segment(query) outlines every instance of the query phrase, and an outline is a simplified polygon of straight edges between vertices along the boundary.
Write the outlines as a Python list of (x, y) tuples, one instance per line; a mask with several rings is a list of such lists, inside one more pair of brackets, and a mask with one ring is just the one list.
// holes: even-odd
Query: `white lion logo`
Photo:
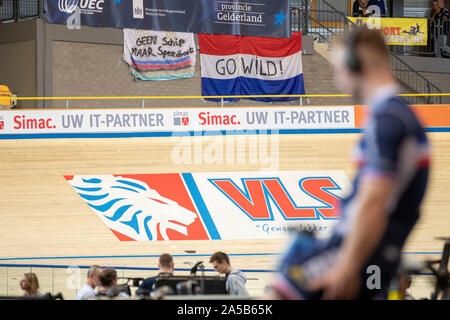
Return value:
[(106, 224), (109, 228), (119, 232), (133, 239), (140, 241), (156, 240), (157, 236), (157, 230), (159, 230), (164, 240), (170, 240), (167, 234), (167, 229), (171, 229), (181, 233), (187, 236), (187, 227), (195, 221), (197, 217), (196, 213), (184, 208), (177, 203), (162, 196), (142, 181), (110, 175), (103, 175), (101, 176), (76, 176), (69, 182), (78, 193)]

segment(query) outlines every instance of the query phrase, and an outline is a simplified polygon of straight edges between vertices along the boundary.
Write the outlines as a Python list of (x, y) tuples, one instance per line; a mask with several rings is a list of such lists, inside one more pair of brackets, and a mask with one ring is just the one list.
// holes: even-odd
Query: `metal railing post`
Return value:
[(308, 35), (308, 16), (307, 11), (308, 13), (308, 0), (304, 0), (303, 2), (303, 6), (301, 7), (303, 18), (302, 33), (306, 35)]
[(55, 293), (54, 288), (54, 281), (55, 283), (54, 276), (54, 269), (56, 268), (52, 267), (52, 294), (53, 294)]
[(39, 18), (44, 18), (44, 5), (43, 1), (45, 0), (39, 0), (38, 7), (39, 5), (38, 9), (39, 13)]
[(14, 0), (13, 3), (14, 17), (14, 21), (19, 21), (19, 7), (18, 0)]
[(439, 58), (441, 57), (441, 28), (440, 24), (435, 24), (434, 27), (434, 42), (436, 57)]

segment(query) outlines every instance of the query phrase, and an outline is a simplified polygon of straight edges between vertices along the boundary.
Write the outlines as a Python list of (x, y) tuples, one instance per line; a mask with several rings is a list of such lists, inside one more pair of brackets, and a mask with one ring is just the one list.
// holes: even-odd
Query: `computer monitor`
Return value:
[(204, 290), (203, 294), (227, 294), (225, 284), (225, 278), (218, 276), (207, 276), (203, 277), (199, 276), (167, 276), (163, 275), (155, 282), (154, 289), (155, 290), (163, 286), (167, 286), (172, 289), (175, 293), (179, 292), (177, 285), (180, 284), (185, 284), (189, 281), (193, 283), (191, 290), (192, 294), (198, 293), (201, 287), (202, 279), (204, 280)]

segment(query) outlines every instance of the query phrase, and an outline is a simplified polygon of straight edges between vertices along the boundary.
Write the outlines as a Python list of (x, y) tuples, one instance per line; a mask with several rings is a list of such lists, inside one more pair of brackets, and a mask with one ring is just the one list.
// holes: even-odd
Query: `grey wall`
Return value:
[[(54, 41), (52, 53), (53, 59), (52, 81), (53, 85), (52, 90), (54, 96), (201, 96), (201, 72), (198, 54), (195, 74), (193, 78), (188, 79), (165, 81), (134, 81), (130, 74), (129, 69), (122, 59), (123, 49), (122, 45), (106, 45), (102, 44)], [(333, 81), (333, 70), (331, 64), (319, 55), (303, 55), (303, 67), (306, 93), (312, 94), (338, 93)], [(142, 100), (127, 100), (95, 101), (77, 100), (70, 103), (70, 107), (80, 107), (88, 105), (94, 107), (141, 107)], [(145, 100), (145, 106), (217, 106), (217, 103), (205, 102), (198, 99), (189, 101), (188, 100)], [(313, 104), (348, 104), (350, 100), (323, 99), (315, 98), (309, 101)], [(249, 100), (243, 100), (230, 105), (261, 105), (262, 103)], [(65, 107), (65, 101), (55, 102), (53, 107)], [(295, 105), (300, 102), (291, 102)]]
[[(45, 96), (49, 97), (62, 96), (171, 96), (176, 95), (201, 96), (200, 62), (197, 63), (195, 76), (190, 79), (174, 80), (161, 82), (133, 80), (127, 66), (122, 59), (123, 41), (123, 32), (119, 29), (83, 27), (79, 30), (70, 30), (64, 25), (47, 24), (41, 19), (11, 24), (0, 24), (0, 82), (7, 84), (20, 96)], [(305, 37), (304, 46), (303, 66), (306, 94), (328, 94), (339, 93), (333, 82), (333, 67), (328, 61), (312, 50), (312, 40)], [(439, 60), (417, 58), (414, 63), (422, 67), (419, 71), (426, 73), (444, 92), (450, 92), (449, 74), (437, 73), (428, 74), (429, 72), (446, 70), (432, 65)], [(122, 100), (76, 100), (68, 102), (70, 108), (93, 107), (142, 107), (142, 101)], [(174, 100), (145, 100), (145, 106), (216, 106), (217, 103), (189, 100), (172, 99)], [(22, 107), (66, 107), (66, 100), (56, 101), (20, 102)], [(311, 98), (310, 104), (350, 104), (354, 102), (350, 99)], [(230, 105), (263, 105), (263, 103), (249, 100), (243, 100)], [(298, 105), (298, 101), (284, 103)], [(450, 60), (444, 60), (449, 64)]]
[[(0, 84), (8, 85), (13, 92), (23, 97), (35, 97), (37, 94), (37, 64), (36, 39), (37, 31), (35, 22), (28, 21), (20, 24), (0, 24)], [(18, 106), (20, 108), (26, 107), (28, 108), (37, 106), (37, 101), (33, 100), (29, 101), (19, 101)]]
[[(24, 97), (35, 97), (37, 92), (36, 71), (36, 40), (29, 40), (3, 44), (0, 44), (0, 83), (3, 84), (8, 85), (11, 90), (18, 95)], [(36, 100), (30, 101), (20, 101), (18, 107), (36, 107)]]

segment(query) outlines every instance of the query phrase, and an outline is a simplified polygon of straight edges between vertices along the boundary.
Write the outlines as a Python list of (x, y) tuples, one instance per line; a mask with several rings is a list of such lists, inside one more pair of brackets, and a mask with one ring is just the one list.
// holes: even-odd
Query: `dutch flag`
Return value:
[[(276, 38), (241, 36), (198, 34), (202, 72), (202, 90), (204, 96), (254, 95), (305, 95), (302, 66), (302, 40), (301, 32), (292, 33), (291, 38)], [(274, 101), (285, 101), (299, 99), (295, 97), (265, 97), (261, 98), (250, 98), (254, 100), (267, 102)], [(239, 99), (224, 99), (230, 101)], [(216, 101), (221, 99), (211, 99)]]

